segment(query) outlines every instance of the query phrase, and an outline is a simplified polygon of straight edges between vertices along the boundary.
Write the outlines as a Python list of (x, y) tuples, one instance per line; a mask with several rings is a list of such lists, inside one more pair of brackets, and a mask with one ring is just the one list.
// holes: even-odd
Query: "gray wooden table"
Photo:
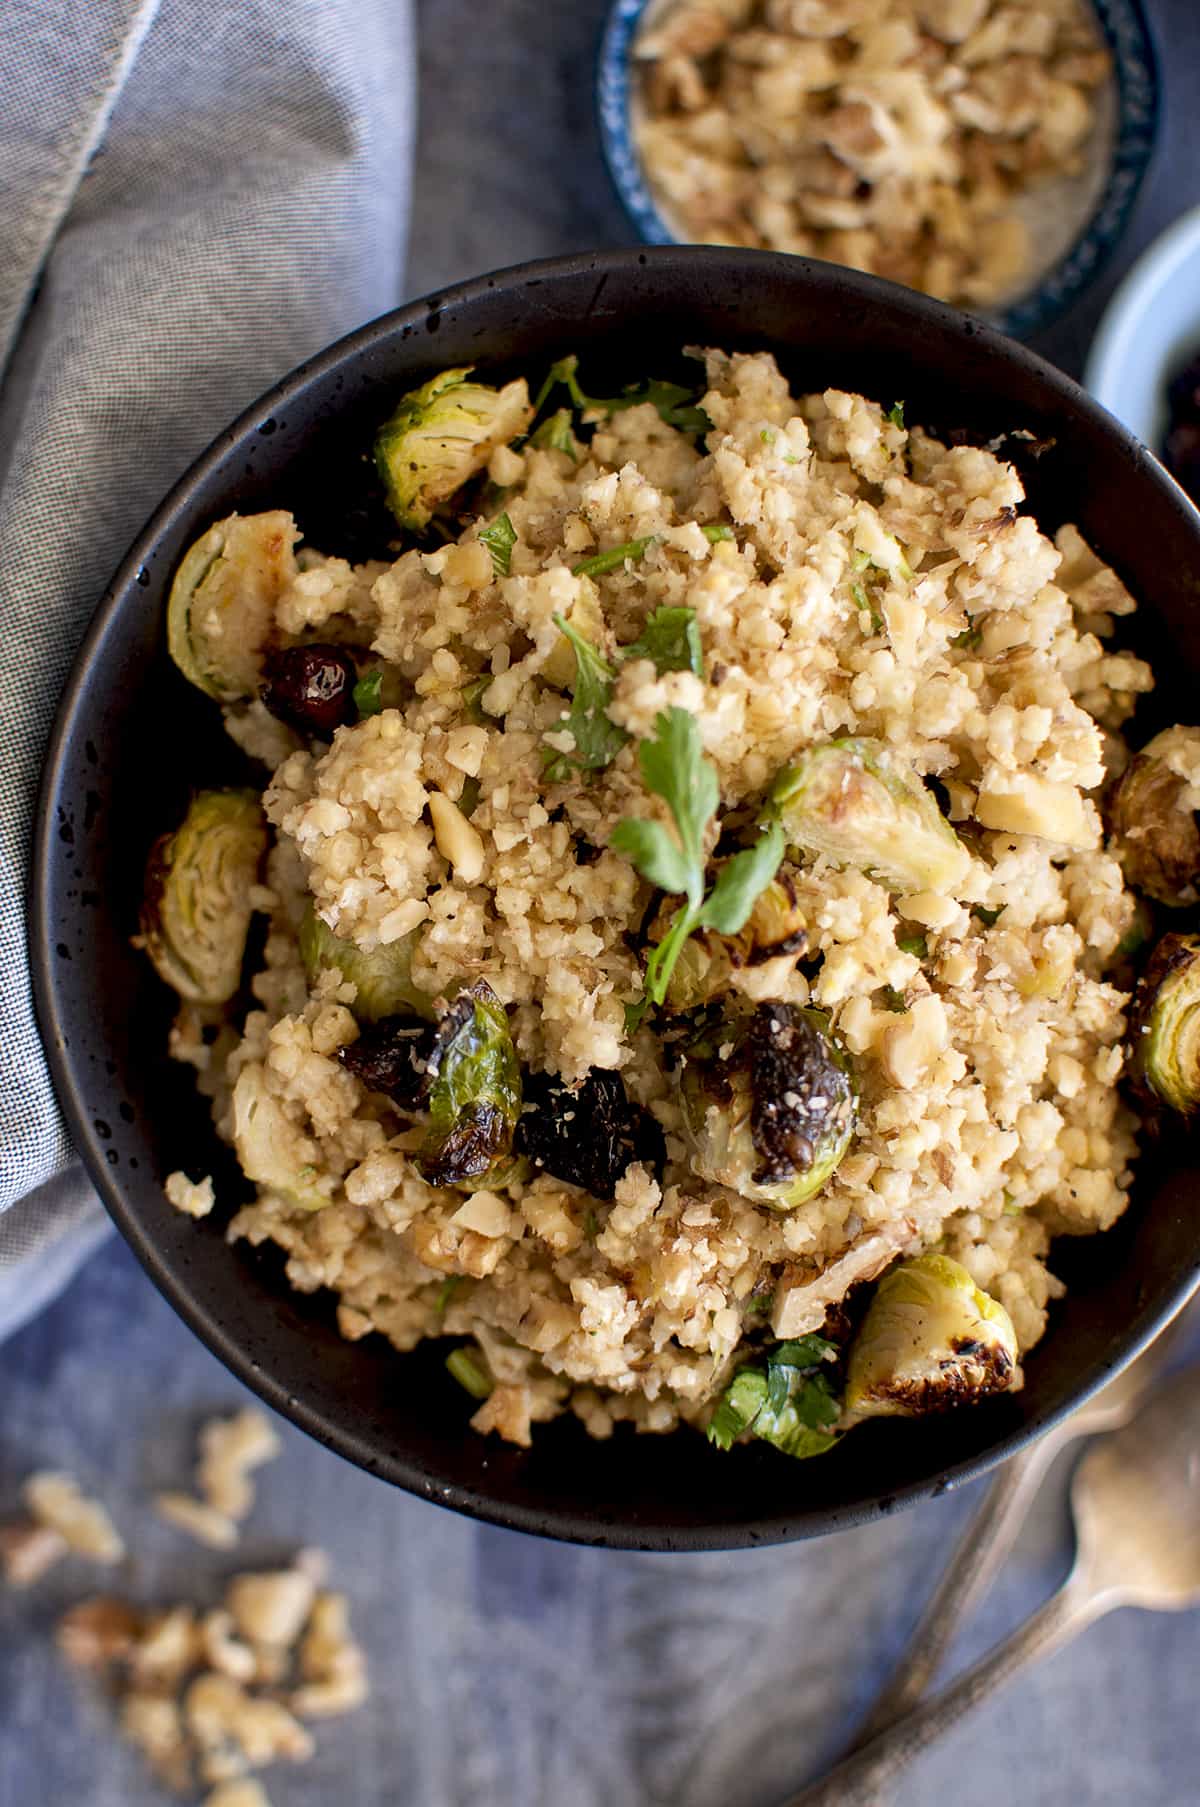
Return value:
[[(303, 1541), (328, 1548), (373, 1659), (374, 1699), (360, 1715), (323, 1727), (314, 1764), (271, 1776), (274, 1807), (767, 1807), (834, 1752), (899, 1648), (955, 1531), (976, 1500), (973, 1488), (876, 1526), (811, 1545), (724, 1556), (649, 1558), (559, 1547), (475, 1525), (387, 1490), (284, 1426), (285, 1457), (266, 1472), (240, 1561), (268, 1562)], [(423, 130), (408, 281), (412, 294), (519, 259), (628, 239), (600, 166), (591, 119), (591, 62), (602, 9), (597, 0), (424, 0)], [(131, 1542), (128, 1588), (144, 1598), (211, 1597), (232, 1565), (157, 1524), (144, 1507), (148, 1494), (185, 1476), (197, 1422), (240, 1401), (241, 1389), (176, 1320), (120, 1244), (111, 1241), (58, 1304), (2, 1349), (0, 1511), (30, 1467), (63, 1464), (105, 1494)], [(1199, 1798), (1200, 1738), (1194, 1704), (1200, 1621), (1120, 1613), (1019, 1684), (922, 1761), (895, 1807), (952, 1801), (978, 1807), (1055, 1807), (1070, 1801), (1138, 1807), (1185, 1807)], [(0, 1807), (147, 1807), (164, 1798), (113, 1735), (107, 1710), (60, 1669), (48, 1636), (57, 1612), (94, 1582), (83, 1566), (63, 1566), (29, 1598), (0, 1597)], [(1195, 0), (1151, 0), (1161, 34), (1169, 38), (1167, 139), (1114, 273), (1039, 348), (1077, 372), (1103, 298), (1119, 270), (1172, 216), (1200, 200), (1200, 7)], [(1069, 1559), (1062, 1473), (1057, 1475), (961, 1655), (1000, 1635), (1052, 1587)]]

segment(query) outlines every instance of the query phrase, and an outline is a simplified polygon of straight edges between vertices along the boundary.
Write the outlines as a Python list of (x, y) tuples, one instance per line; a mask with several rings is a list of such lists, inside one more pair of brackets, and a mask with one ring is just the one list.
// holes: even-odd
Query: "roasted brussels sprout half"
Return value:
[(514, 1134), (522, 1107), (522, 1080), (505, 1010), (487, 983), (478, 979), (442, 1008), (435, 1024), (395, 1015), (376, 1022), (355, 1042), (339, 1050), (339, 1060), (370, 1089), (388, 1094), (404, 1110), (427, 1112), (427, 1135), (414, 1160), (428, 1184), (476, 1189), (503, 1182), (510, 1174)]
[(1200, 728), (1174, 727), (1159, 734), (1133, 759), (1113, 791), (1108, 806), (1109, 828), (1129, 885), (1162, 904), (1175, 908), (1195, 904), (1200, 894), (1200, 820), (1187, 803), (1189, 784), (1170, 762), (1185, 759), (1200, 770)]
[(1145, 1098), (1159, 1101), (1187, 1117), (1200, 1108), (1200, 936), (1168, 934), (1157, 945), (1136, 988), (1130, 1017), (1131, 1070), (1134, 1083)]
[(860, 868), (898, 893), (913, 893), (926, 890), (953, 893), (966, 875), (970, 856), (919, 777), (880, 741), (850, 737), (813, 747), (776, 779), (770, 798), (792, 846), (812, 855), (825, 855), (841, 865)]
[(271, 511), (244, 517), (234, 514), (215, 524), (187, 551), (176, 573), (167, 605), (168, 651), (183, 675), (204, 692), (225, 702), (252, 697), (258, 688), (263, 652), (273, 634), (277, 599), (298, 570), (293, 549), (300, 536), (292, 515), (283, 511)]
[(895, 1265), (879, 1282), (849, 1353), (845, 1406), (852, 1418), (940, 1412), (1021, 1385), (1016, 1334), (1005, 1308), (976, 1286), (966, 1269), (945, 1255), (927, 1254)]
[[(807, 945), (806, 923), (796, 900), (795, 885), (783, 871), (757, 896), (745, 925), (736, 935), (722, 935), (712, 930), (696, 931), (683, 945), (666, 989), (665, 1008), (670, 1013), (681, 1014), (705, 1004), (729, 989), (733, 971), (756, 966), (783, 955), (801, 956)], [(649, 928), (649, 940), (657, 945), (670, 929), (676, 908), (674, 900), (667, 900), (659, 910)]]
[(524, 1084), (524, 1107), (516, 1129), (515, 1152), (527, 1157), (533, 1165), (601, 1199), (612, 1200), (617, 1182), (635, 1161), (660, 1169), (666, 1157), (662, 1131), (649, 1112), (629, 1098), (618, 1073), (594, 1068), (573, 1088), (552, 1073), (527, 1074)]
[(248, 1179), (301, 1210), (320, 1210), (331, 1202), (331, 1194), (320, 1186), (314, 1164), (305, 1157), (305, 1140), (269, 1087), (263, 1067), (253, 1063), (242, 1070), (235, 1083), (232, 1100), (233, 1143), (241, 1166)]
[(391, 510), (402, 527), (418, 531), (427, 525), (437, 507), (451, 498), (475, 473), (485, 468), (493, 451), (527, 430), (533, 415), (524, 378), (498, 389), (468, 381), (471, 367), (446, 370), (405, 396), (375, 437), (375, 460)]
[(267, 844), (266, 822), (256, 794), (248, 790), (213, 790), (196, 794), (179, 829), (157, 840), (147, 862), (140, 922), (141, 943), (161, 977), (185, 999), (214, 1006), (228, 1001), (238, 989), (252, 909), (250, 897)]
[(364, 952), (352, 941), (336, 936), (309, 905), (298, 934), (300, 952), (310, 983), (322, 972), (334, 968), (357, 988), (352, 1010), (359, 1022), (372, 1023), (410, 1010), (423, 1018), (433, 1016), (432, 999), (411, 980), (412, 958), (421, 933), (419, 929), (391, 943)]
[(753, 1201), (787, 1212), (815, 1194), (828, 1180), (849, 1147), (855, 1128), (856, 1093), (848, 1057), (832, 1036), (827, 1018), (821, 1011), (768, 1001), (745, 1015), (726, 1012), (702, 1026), (680, 1051), (678, 1081), (692, 1168), (703, 1178), (726, 1186)]

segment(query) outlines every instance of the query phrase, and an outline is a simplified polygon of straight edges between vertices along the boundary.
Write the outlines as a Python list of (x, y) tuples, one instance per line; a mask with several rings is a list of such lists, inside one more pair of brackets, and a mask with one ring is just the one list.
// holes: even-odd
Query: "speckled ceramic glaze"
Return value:
[[(1107, 178), (1092, 216), (1064, 256), (1042, 276), (1031, 291), (999, 312), (993, 321), (1001, 330), (1017, 338), (1027, 338), (1050, 324), (1076, 300), (1103, 269), (1121, 239), (1151, 160), (1159, 128), (1160, 102), (1157, 63), (1150, 31), (1138, 0), (1090, 0), (1113, 56), (1117, 112), (1116, 128)], [(631, 119), (631, 51), (643, 16), (652, 0), (615, 0), (602, 37), (597, 72), (597, 106), (603, 150), (617, 193), (640, 240), (657, 245), (679, 242), (661, 213), (648, 186), (634, 142)]]
[[(160, 1289), (208, 1345), (270, 1404), (352, 1461), (419, 1495), (512, 1527), (586, 1542), (661, 1550), (727, 1547), (807, 1536), (873, 1517), (979, 1474), (1068, 1410), (1141, 1349), (1197, 1285), (1200, 1163), (1186, 1140), (1165, 1138), (1142, 1154), (1133, 1207), (1110, 1234), (1060, 1242), (1052, 1264), (1070, 1288), (1028, 1364), (1024, 1392), (935, 1421), (870, 1423), (821, 1460), (792, 1464), (761, 1443), (722, 1454), (693, 1433), (592, 1442), (570, 1418), (540, 1428), (530, 1453), (469, 1432), (467, 1403), (433, 1343), (401, 1357), (376, 1336), (351, 1346), (336, 1334), (332, 1297), (290, 1291), (276, 1250), (226, 1245), (222, 1227), (247, 1190), (186, 1070), (165, 1058), (172, 999), (132, 947), (146, 851), (164, 824), (178, 819), (191, 786), (247, 777), (212, 703), (186, 684), (166, 657), (162, 615), (172, 573), (186, 545), (228, 511), (289, 506), (314, 545), (353, 557), (379, 554), (394, 531), (369, 494), (365, 446), (400, 394), (447, 365), (475, 363), (486, 378), (539, 374), (553, 358), (577, 350), (598, 390), (643, 376), (687, 374), (683, 345), (773, 350), (795, 389), (841, 385), (906, 402), (909, 421), (987, 439), (1020, 426), (1051, 443), (1029, 472), (1030, 501), (1047, 530), (1073, 519), (1143, 603), (1133, 645), (1155, 661), (1163, 682), (1138, 727), (1192, 716), (1200, 662), (1200, 518), (1143, 448), (1065, 376), (985, 326), (912, 292), (826, 264), (763, 253), (674, 248), (570, 257), (479, 279), (382, 318), (295, 372), (231, 427), (168, 495), (115, 574), (78, 657), (47, 756), (32, 880), (31, 951), (42, 1033), (75, 1142), (110, 1212)], [(219, 1209), (197, 1224), (164, 1203), (162, 1177), (176, 1167), (216, 1176)]]

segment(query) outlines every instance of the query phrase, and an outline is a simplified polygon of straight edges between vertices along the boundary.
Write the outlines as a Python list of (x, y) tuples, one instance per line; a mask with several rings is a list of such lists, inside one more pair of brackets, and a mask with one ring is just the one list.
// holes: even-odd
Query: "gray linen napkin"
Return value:
[(24, 892), (37, 779), (56, 703), (88, 617), (129, 540), (171, 482), (229, 420), (296, 362), (399, 300), (410, 184), (415, 82), (409, 0), (57, 0), (5, 0), (0, 15), (0, 972), (0, 1337), (15, 1328), (60, 1287), (103, 1233), (103, 1213), (72, 1153), (38, 1043), (25, 953)]

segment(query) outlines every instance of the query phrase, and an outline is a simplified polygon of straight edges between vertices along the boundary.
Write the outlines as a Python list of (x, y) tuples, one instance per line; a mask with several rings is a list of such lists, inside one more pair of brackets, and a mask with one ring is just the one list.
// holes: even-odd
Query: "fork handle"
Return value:
[(1059, 1648), (1101, 1614), (1119, 1602), (1110, 1595), (1098, 1595), (1076, 1570), (1058, 1591), (1017, 1630), (940, 1695), (867, 1743), (818, 1781), (787, 1801), (786, 1807), (871, 1807), (880, 1791), (889, 1788), (905, 1766), (995, 1690), (1036, 1659)]
[(1029, 1504), (1061, 1444), (1050, 1432), (1011, 1458), (992, 1482), (942, 1574), (893, 1673), (854, 1738), (853, 1749), (858, 1749), (909, 1712), (927, 1691), (961, 1626), (966, 1622), (1010, 1552), (1028, 1512)]

